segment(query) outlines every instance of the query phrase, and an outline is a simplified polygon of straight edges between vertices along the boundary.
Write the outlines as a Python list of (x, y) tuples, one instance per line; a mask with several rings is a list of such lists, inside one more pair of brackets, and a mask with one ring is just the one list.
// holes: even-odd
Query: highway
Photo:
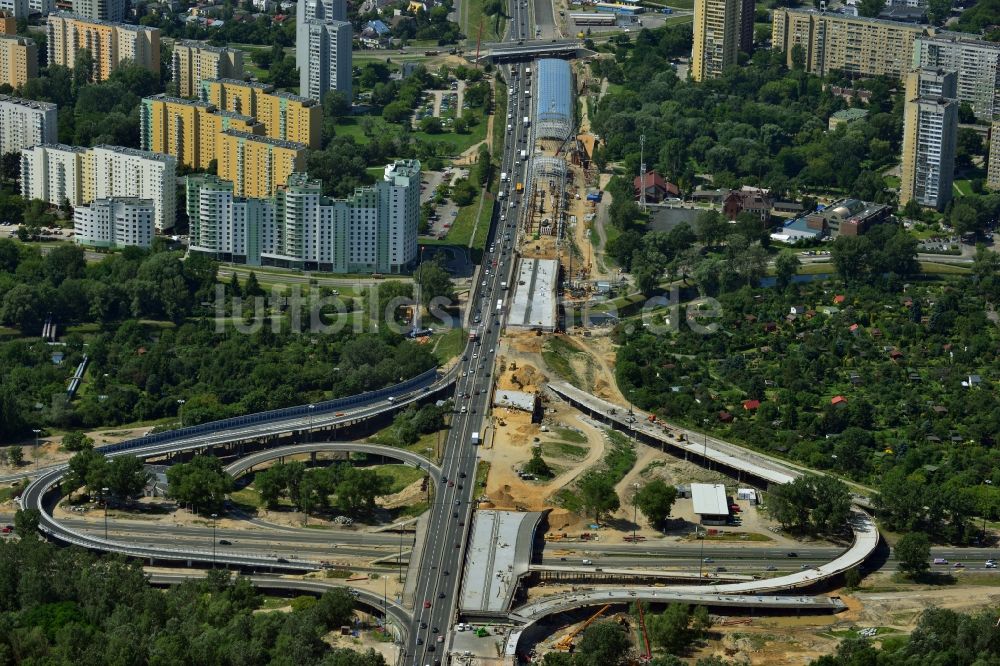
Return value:
[[(408, 636), (402, 663), (417, 666), (446, 663), (451, 636), (450, 629), (455, 618), (466, 544), (471, 523), (477, 450), (471, 443), (473, 431), (485, 435), (483, 425), (490, 408), (495, 362), (504, 316), (510, 305), (510, 293), (501, 289), (501, 282), (510, 283), (515, 260), (513, 251), (518, 218), (524, 203), (512, 184), (526, 181), (528, 161), (516, 160), (517, 150), (531, 151), (530, 128), (524, 126), (523, 117), (533, 117), (526, 90), (530, 85), (524, 63), (500, 68), (514, 94), (508, 94), (509, 121), (501, 116), (494, 117), (494, 131), (502, 131), (510, 124), (499, 169), (510, 179), (500, 185), (507, 193), (494, 207), (489, 238), (490, 251), (484, 254), (481, 272), (471, 294), (474, 324), (481, 326), (480, 338), (468, 345), (462, 358), (456, 393), (456, 409), (442, 463), (442, 485), (431, 509), (427, 533), (429, 537), (420, 560), (414, 599), (414, 623)], [(528, 0), (511, 0), (508, 41), (529, 37)]]

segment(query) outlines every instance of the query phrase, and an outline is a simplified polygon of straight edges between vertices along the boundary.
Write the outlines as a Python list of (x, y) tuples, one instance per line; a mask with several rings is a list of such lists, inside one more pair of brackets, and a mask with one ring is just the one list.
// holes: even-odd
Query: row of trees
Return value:
[(338, 464), (309, 470), (304, 463), (295, 461), (288, 463), (278, 463), (255, 475), (254, 485), (267, 508), (274, 508), (282, 497), (288, 498), (297, 509), (305, 513), (328, 510), (332, 507), (350, 516), (370, 516), (375, 510), (375, 499), (387, 493), (393, 484), (390, 477), (380, 474), (374, 469), (357, 468), (347, 464)]
[(85, 448), (74, 455), (68, 462), (69, 472), (62, 482), (64, 490), (71, 494), (73, 490), (85, 486), (91, 495), (104, 495), (103, 489), (107, 488), (111, 497), (103, 497), (106, 501), (112, 497), (122, 501), (128, 501), (142, 494), (150, 476), (145, 469), (142, 461), (134, 456), (121, 456), (109, 458), (91, 448)]
[(840, 534), (845, 531), (851, 510), (851, 494), (846, 484), (832, 476), (806, 475), (797, 478), (790, 483), (775, 486), (768, 491), (767, 502), (767, 512), (785, 528), (800, 533), (825, 534)]
[(232, 576), (224, 570), (210, 570), (206, 578), (187, 581), (164, 591), (151, 589), (140, 564), (110, 557), (96, 557), (78, 548), (59, 548), (25, 535), (22, 539), (0, 541), (0, 663), (22, 663), (47, 661), (94, 666), (105, 664), (217, 664), (225, 666), (387, 666), (383, 658), (373, 651), (362, 652), (341, 648), (331, 649), (323, 637), (331, 630), (353, 623), (354, 600), (345, 589), (330, 590), (315, 600), (294, 600), (292, 612), (261, 612), (262, 599), (246, 578)]

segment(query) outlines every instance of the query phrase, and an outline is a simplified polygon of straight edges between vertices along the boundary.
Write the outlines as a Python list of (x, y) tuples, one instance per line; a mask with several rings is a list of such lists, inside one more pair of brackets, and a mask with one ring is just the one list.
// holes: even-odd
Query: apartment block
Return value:
[(313, 149), (320, 149), (321, 143), (322, 109), (315, 100), (285, 92), (274, 92), (273, 86), (230, 79), (205, 80), (201, 86), (200, 97), (202, 101), (210, 103), (223, 110), (250, 116), (262, 124), (266, 136), (275, 139), (302, 143)]
[(417, 232), (419, 216), (420, 164), (416, 161), (400, 161), (386, 167), (382, 179), (372, 187), (360, 188), (344, 200), (322, 196), (322, 184), (303, 173), (291, 174), (286, 185), (278, 189), (272, 198), (244, 198), (234, 194), (234, 183), (211, 176), (192, 176), (187, 178), (187, 210), (190, 222), (191, 251), (206, 252), (218, 258), (253, 265), (269, 265), (343, 273), (399, 273), (411, 267), (417, 258)]
[(17, 31), (16, 24), (16, 19), (13, 12), (5, 10), (0, 10), (0, 34), (9, 35), (16, 35)]
[(61, 144), (40, 144), (21, 151), (21, 195), (27, 199), (38, 199), (57, 206), (67, 203), (73, 207), (85, 203), (83, 192), (83, 169), (84, 155), (88, 152), (86, 148)]
[(909, 73), (906, 77), (900, 195), (900, 204), (904, 205), (912, 200), (923, 206), (943, 210), (952, 197), (959, 102), (955, 98), (957, 87), (957, 73), (933, 69), (919, 69)]
[(53, 143), (57, 141), (58, 112), (56, 104), (21, 99), (0, 94), (0, 154), (15, 153), (25, 148), (44, 143)]
[(1000, 119), (992, 121), (990, 135), (989, 152), (989, 156), (987, 178), (987, 186), (996, 190), (1000, 190)]
[(296, 61), (300, 74), (300, 94), (311, 99), (321, 102), (324, 96), (330, 91), (339, 91), (352, 99), (352, 46), (353, 32), (352, 25), (345, 21), (325, 21), (313, 19), (301, 24), (301, 29), (297, 28)]
[(174, 44), (171, 62), (172, 80), (177, 85), (179, 97), (196, 97), (200, 94), (202, 81), (214, 79), (242, 79), (244, 72), (244, 53), (236, 49), (224, 47), (214, 47), (201, 42), (179, 41)]
[(213, 160), (217, 160), (219, 136), (223, 130), (232, 129), (252, 134), (263, 135), (264, 127), (249, 116), (219, 110), (211, 104), (161, 94), (143, 99), (140, 109), (140, 139), (142, 149), (174, 156), (179, 163), (196, 170), (207, 170)]
[(297, 25), (302, 25), (309, 20), (334, 21), (347, 21), (347, 9), (345, 0), (304, 0), (300, 3), (297, 3), (296, 10), (296, 15)]
[(291, 173), (305, 171), (307, 145), (229, 129), (219, 133), (217, 148), (218, 174), (222, 179), (232, 181), (234, 185), (234, 194), (239, 197), (262, 198), (273, 196), (279, 187), (285, 185)]
[(0, 8), (3, 12), (12, 16), (16, 19), (19, 18), (28, 18), (30, 11), (28, 0), (0, 0)]
[(36, 43), (30, 38), (8, 35), (0, 35), (0, 84), (6, 84), (16, 89), (20, 87), (30, 79), (38, 76), (38, 52)]
[(40, 14), (45, 16), (56, 10), (56, 4), (55, 0), (28, 0), (28, 4), (30, 12)]
[(40, 199), (54, 205), (70, 204), (75, 207), (87, 204), (96, 200), (117, 197), (130, 197), (153, 200), (154, 204), (154, 226), (159, 232), (173, 228), (176, 215), (176, 159), (171, 156), (123, 147), (102, 145), (91, 148), (85, 148), (55, 144), (42, 144), (21, 150), (21, 180), (22, 196), (31, 199)]
[(124, 20), (126, 8), (126, 0), (72, 0), (72, 7), (74, 13), (88, 18), (114, 22), (120, 22)]
[(802, 49), (806, 71), (822, 76), (838, 71), (869, 76), (887, 75), (901, 79), (910, 69), (915, 40), (933, 31), (931, 27), (917, 24), (851, 16), (806, 9), (775, 8), (773, 12), (772, 48), (785, 51), (788, 67), (793, 66), (793, 49), (797, 46)]
[(150, 247), (154, 236), (155, 205), (152, 200), (124, 197), (115, 197), (96, 200), (89, 205), (75, 208), (73, 218), (75, 240), (77, 244), (97, 248)]
[(155, 28), (104, 21), (62, 12), (49, 14), (47, 29), (48, 62), (73, 69), (80, 50), (87, 49), (93, 58), (93, 78), (97, 81), (105, 81), (121, 62), (130, 61), (159, 75), (160, 65), (160, 30)]
[(694, 0), (694, 25), (691, 64), (691, 75), (694, 80), (701, 81), (719, 76), (725, 67), (736, 64), (741, 43), (741, 16), (744, 4), (743, 0)]
[(939, 68), (957, 72), (957, 99), (970, 105), (978, 118), (989, 121), (996, 115), (1000, 115), (1000, 44), (976, 39), (967, 34), (942, 32), (933, 36), (921, 37), (915, 41), (912, 64), (913, 68)]

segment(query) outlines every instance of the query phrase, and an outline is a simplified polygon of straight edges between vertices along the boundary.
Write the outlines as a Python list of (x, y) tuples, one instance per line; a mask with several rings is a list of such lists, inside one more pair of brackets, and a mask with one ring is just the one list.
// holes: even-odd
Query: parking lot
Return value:
[[(429, 220), (430, 227), (427, 235), (442, 238), (447, 234), (458, 214), (458, 206), (449, 198), (446, 203), (434, 206), (434, 210)], [(453, 184), (463, 178), (469, 178), (469, 170), (462, 168), (454, 168), (450, 167), (441, 172), (426, 172), (426, 186), (421, 193), (421, 203), (433, 200), (437, 189), (442, 183)]]

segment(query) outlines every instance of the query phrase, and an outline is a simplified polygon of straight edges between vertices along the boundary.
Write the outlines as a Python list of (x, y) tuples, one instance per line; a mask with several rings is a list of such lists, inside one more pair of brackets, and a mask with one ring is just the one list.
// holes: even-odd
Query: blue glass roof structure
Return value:
[(567, 139), (572, 129), (573, 109), (572, 76), (569, 61), (557, 59), (539, 59), (537, 63), (537, 77), (536, 116), (535, 121), (537, 138)]

